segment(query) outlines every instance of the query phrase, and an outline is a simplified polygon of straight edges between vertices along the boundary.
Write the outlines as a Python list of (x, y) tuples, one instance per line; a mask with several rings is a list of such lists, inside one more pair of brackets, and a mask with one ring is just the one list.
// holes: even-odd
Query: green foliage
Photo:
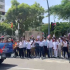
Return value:
[[(53, 31), (51, 31), (51, 35), (53, 35), (55, 32), (56, 37), (63, 36), (67, 34), (67, 30), (69, 29), (70, 25), (70, 23), (66, 22), (59, 22), (61, 23), (57, 22), (55, 28), (55, 30)], [(47, 32), (48, 34), (48, 24), (45, 24), (41, 26), (42, 31), (46, 34)]]
[(41, 27), (41, 31), (45, 33), (46, 35), (48, 32), (48, 24), (43, 24)]
[[(1, 33), (5, 32), (9, 35), (12, 35), (12, 31), (11, 24), (4, 23), (0, 23), (0, 31)], [(14, 30), (13, 29), (13, 31), (14, 31)]]
[(70, 16), (70, 0), (62, 0), (61, 4), (53, 6), (50, 7), (50, 14), (54, 14), (58, 16), (60, 20), (61, 19), (68, 20), (68, 19)]
[(16, 30), (17, 28), (17, 24), (15, 20), (18, 20), (18, 22), (20, 26), (20, 33), (22, 34), (24, 31), (29, 29), (29, 27), (34, 27), (32, 28), (36, 27), (35, 28), (41, 25), (42, 24), (42, 20), (44, 17), (44, 8), (41, 7), (40, 4), (39, 4), (35, 2), (35, 4), (31, 5), (31, 6), (27, 4), (23, 3), (21, 4), (16, 1), (18, 0), (13, 0), (11, 1), (12, 5), (11, 7), (6, 14), (6, 18), (7, 22), (13, 22), (14, 23)]

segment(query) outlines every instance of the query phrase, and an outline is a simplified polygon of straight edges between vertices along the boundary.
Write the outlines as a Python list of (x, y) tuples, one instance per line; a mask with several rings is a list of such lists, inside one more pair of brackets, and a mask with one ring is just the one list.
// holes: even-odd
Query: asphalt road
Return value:
[(37, 58), (31, 59), (27, 59), (13, 58), (8, 58), (3, 62), (4, 63), (0, 65), (0, 70), (70, 70), (70, 64), (68, 60), (64, 59), (56, 59), (54, 58), (50, 59), (46, 58), (48, 59), (42, 59), (44, 60)]

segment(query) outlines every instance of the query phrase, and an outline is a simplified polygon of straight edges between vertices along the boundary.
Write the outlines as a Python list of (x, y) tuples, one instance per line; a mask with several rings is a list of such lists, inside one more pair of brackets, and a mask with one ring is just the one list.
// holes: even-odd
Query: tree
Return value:
[(67, 31), (69, 27), (69, 23), (67, 22), (59, 22), (61, 23), (57, 22), (56, 24), (55, 31), (55, 35), (58, 36), (63, 36), (67, 34)]
[(42, 24), (42, 20), (44, 17), (44, 8), (41, 7), (40, 4), (36, 3), (30, 6), (29, 5), (24, 3), (20, 4), (16, 1), (18, 0), (12, 0), (11, 3), (12, 1), (12, 6), (11, 7), (8, 11), (6, 15), (6, 20), (9, 22), (13, 22), (17, 30), (17, 25), (15, 21), (16, 20), (18, 20), (18, 22), (20, 26), (20, 31), (21, 35), (26, 29), (27, 31), (29, 27), (33, 27), (33, 28), (38, 26)]
[(42, 32), (44, 32), (45, 38), (48, 34), (48, 24), (43, 24), (40, 29), (41, 29)]
[[(0, 32), (2, 33), (6, 32), (8, 35), (12, 35), (12, 31), (11, 24), (4, 23), (0, 23)], [(14, 31), (14, 30), (13, 29), (13, 31)]]
[[(56, 37), (63, 36), (67, 34), (67, 31), (69, 27), (70, 23), (66, 22), (59, 22), (61, 23), (57, 22), (55, 27), (54, 31), (51, 31), (51, 35), (53, 36), (54, 32), (55, 32)], [(41, 29), (41, 31), (45, 33), (46, 36), (48, 32), (48, 24), (45, 24), (41, 26), (42, 31)], [(50, 24), (50, 26), (51, 26), (51, 25)]]
[(68, 20), (68, 19), (70, 16), (70, 0), (62, 0), (61, 4), (50, 7), (50, 14), (54, 14), (58, 16), (60, 20), (61, 19)]

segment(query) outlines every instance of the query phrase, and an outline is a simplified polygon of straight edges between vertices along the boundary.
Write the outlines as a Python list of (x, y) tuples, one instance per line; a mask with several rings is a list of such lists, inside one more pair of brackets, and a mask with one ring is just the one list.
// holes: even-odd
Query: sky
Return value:
[[(16, 0), (20, 3), (25, 3), (29, 5), (31, 5), (35, 3), (36, 2), (40, 4), (46, 11), (47, 7), (47, 1), (45, 0)], [(61, 4), (61, 1), (63, 0), (48, 0), (49, 2), (49, 6), (53, 6), (56, 5)], [(5, 0), (5, 9), (6, 13), (11, 6), (11, 0)], [(57, 18), (56, 17), (55, 22), (66, 22), (62, 20), (58, 20), (58, 18)], [(44, 18), (43, 21), (44, 23), (48, 23), (48, 18)], [(54, 22), (54, 16), (51, 16), (50, 19), (51, 22)], [(46, 17), (46, 14), (45, 15)]]

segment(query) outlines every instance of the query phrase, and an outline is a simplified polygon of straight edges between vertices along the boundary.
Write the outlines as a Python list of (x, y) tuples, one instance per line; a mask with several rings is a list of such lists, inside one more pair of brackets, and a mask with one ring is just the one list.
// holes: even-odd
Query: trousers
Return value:
[(52, 48), (48, 48), (48, 57), (52, 57), (52, 53), (53, 49)]
[(54, 49), (54, 57), (57, 57), (57, 51), (58, 50)]

